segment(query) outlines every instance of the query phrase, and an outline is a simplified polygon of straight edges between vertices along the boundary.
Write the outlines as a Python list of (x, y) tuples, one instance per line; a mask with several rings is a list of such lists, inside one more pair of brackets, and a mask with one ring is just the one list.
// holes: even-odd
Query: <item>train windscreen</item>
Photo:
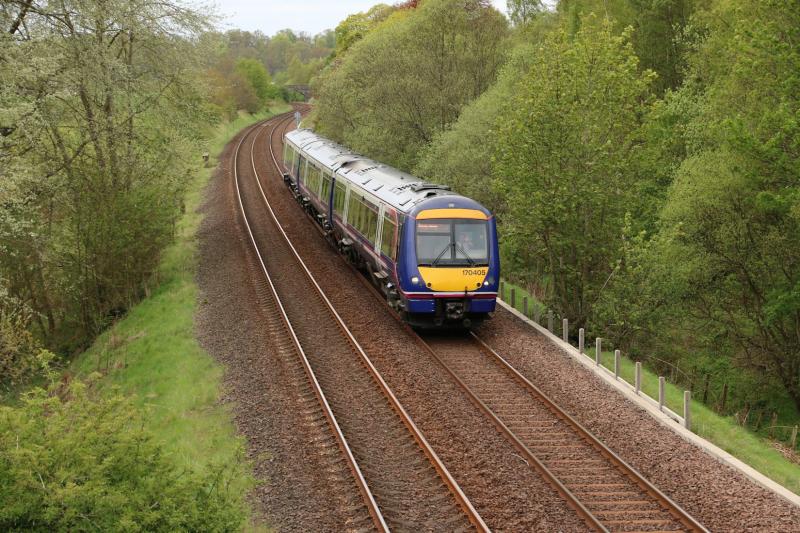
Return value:
[(416, 247), (418, 265), (431, 267), (442, 266), (488, 266), (488, 222), (484, 220), (462, 219), (426, 219), (417, 222)]

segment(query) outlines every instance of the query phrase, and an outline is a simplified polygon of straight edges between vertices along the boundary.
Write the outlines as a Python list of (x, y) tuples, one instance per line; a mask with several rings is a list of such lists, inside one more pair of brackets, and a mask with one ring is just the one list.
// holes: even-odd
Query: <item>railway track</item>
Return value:
[(702, 531), (707, 531), (704, 527), (643, 477), (556, 404), (475, 334), (466, 337), (435, 335), (417, 336), (418, 343), (443, 367), (475, 404), (513, 444), (531, 467), (538, 471), (584, 520), (592, 528), (599, 531)]
[[(543, 476), (592, 529), (603, 531), (707, 531), (704, 527), (583, 427), (492, 349), (475, 334), (468, 338), (424, 337), (407, 328), (420, 345), (443, 367), (469, 398), (526, 459), (526, 463)], [(378, 300), (384, 297), (367, 280), (359, 278)]]
[[(268, 130), (270, 137), (290, 123), (292, 115), (285, 115), (253, 127), (242, 136), (234, 152), (234, 178), (240, 216), (259, 267), (259, 291), (262, 304), (276, 313), (269, 325), (283, 341), (274, 348), (293, 356), (300, 362), (341, 455), (346, 462), (364, 505), (353, 510), (354, 521), (348, 527), (355, 530), (365, 530), (362, 507), (372, 520), (370, 529), (428, 531), (489, 530), (486, 525), (390, 389), (343, 321), (292, 245), (276, 217), (260, 183), (253, 148), (259, 136)], [(270, 143), (271, 157), (276, 169), (280, 168)], [(249, 157), (240, 157), (243, 147), (249, 146)], [(315, 409), (307, 414), (313, 418)]]

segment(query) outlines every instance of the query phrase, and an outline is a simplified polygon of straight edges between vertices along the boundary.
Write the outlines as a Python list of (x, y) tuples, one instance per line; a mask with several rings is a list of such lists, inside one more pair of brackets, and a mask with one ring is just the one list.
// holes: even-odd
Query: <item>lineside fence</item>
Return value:
[[(567, 318), (557, 317), (552, 310), (548, 310), (539, 301), (529, 301), (528, 295), (517, 297), (517, 291), (514, 286), (507, 286), (506, 281), (501, 281), (500, 286), (499, 298), (531, 320), (579, 351), (581, 355), (594, 362), (596, 371), (611, 377), (676, 422), (691, 430), (692, 426), (691, 406), (692, 390), (684, 390), (682, 396), (676, 401), (674, 393), (667, 390), (667, 383), (676, 388), (680, 386), (675, 379), (676, 374), (684, 375), (694, 386), (694, 380), (688, 375), (666, 361), (656, 360), (668, 366), (672, 376), (657, 376), (655, 384), (644, 382), (650, 372), (643, 372), (642, 362), (622, 357), (620, 350), (614, 350), (612, 362), (603, 352), (603, 339), (599, 337), (595, 339), (593, 348), (587, 348), (584, 328), (578, 330), (577, 347), (570, 342), (570, 326)], [(795, 450), (800, 439), (800, 432), (798, 426), (781, 426), (777, 424), (777, 414), (773, 413), (767, 425), (762, 426), (761, 421), (762, 415), (760, 412), (753, 428), (767, 430), (771, 439), (777, 439), (788, 445), (790, 450)], [(749, 410), (733, 413), (734, 420), (743, 427), (748, 425)], [(708, 401), (709, 374), (706, 374), (702, 394), (702, 404), (710, 407)], [(728, 386), (725, 382), (717, 405), (724, 412), (726, 398), (728, 394)], [(679, 406), (680, 413), (670, 408), (666, 403), (671, 403), (673, 407)], [(645, 387), (654, 392), (655, 396), (651, 396), (644, 391)], [(622, 376), (626, 373), (633, 376), (630, 382)], [(632, 373), (629, 367), (633, 363)]]
[[(603, 359), (603, 339), (598, 336), (595, 340), (593, 360), (597, 371), (604, 373), (628, 388), (632, 392), (676, 422), (691, 430), (692, 419), (691, 414), (691, 391), (687, 390), (683, 391), (682, 413), (678, 413), (666, 406), (666, 379), (663, 375), (658, 377), (658, 388), (657, 398), (653, 398), (642, 390), (644, 385), (641, 360), (635, 362), (633, 377), (633, 384), (621, 376), (622, 364), (622, 358), (620, 350), (614, 350), (613, 365), (605, 366)], [(582, 327), (578, 331), (578, 343), (577, 347), (571, 344), (570, 337), (569, 321), (566, 317), (558, 321), (552, 310), (546, 310), (537, 302), (529, 302), (528, 296), (522, 296), (521, 301), (523, 314), (555, 335), (557, 328), (562, 341), (576, 348), (581, 355), (591, 360), (593, 356), (587, 353), (585, 342), (585, 331)], [(504, 281), (501, 281), (499, 297), (513, 308), (519, 310), (516, 290), (513, 286), (508, 291)]]

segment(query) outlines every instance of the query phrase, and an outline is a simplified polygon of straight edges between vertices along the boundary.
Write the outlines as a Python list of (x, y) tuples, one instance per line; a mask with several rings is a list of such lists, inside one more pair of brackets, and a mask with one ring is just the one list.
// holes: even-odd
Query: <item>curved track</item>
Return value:
[[(409, 332), (426, 352), (437, 361), (500, 432), (525, 458), (528, 465), (539, 473), (584, 520), (590, 528), (601, 531), (707, 531), (704, 527), (603, 444), (474, 334), (469, 338), (428, 335), (424, 339), (409, 328)], [(384, 298), (370, 283), (361, 277), (363, 283), (379, 300)]]
[[(259, 136), (268, 129), (270, 136), (291, 122), (291, 114), (252, 127), (241, 139), (234, 154), (234, 176), (240, 212), (264, 280), (262, 302), (277, 314), (293, 351), (300, 361), (354, 479), (373, 524), (379, 530), (488, 530), (485, 524), (385, 382), (340, 317), (283, 231), (261, 186), (253, 148)], [(249, 146), (249, 157), (240, 157), (243, 146)], [(276, 171), (280, 168), (275, 156), (271, 154)], [(361, 529), (364, 524), (352, 523), (350, 527)]]

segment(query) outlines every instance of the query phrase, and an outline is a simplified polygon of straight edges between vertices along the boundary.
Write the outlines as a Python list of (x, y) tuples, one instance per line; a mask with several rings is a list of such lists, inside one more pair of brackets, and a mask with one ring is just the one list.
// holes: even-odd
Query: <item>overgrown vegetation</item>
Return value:
[[(768, 435), (779, 435), (774, 426), (792, 426), (800, 421), (800, 141), (800, 33), (800, 11), (794, 1), (696, 0), (561, 0), (554, 6), (534, 0), (508, 2), (513, 25), (508, 37), (496, 43), (504, 59), (484, 90), (452, 96), (434, 83), (435, 76), (418, 77), (399, 66), (421, 64), (438, 55), (439, 33), (426, 34), (423, 20), (442, 8), (455, 20), (493, 11), (487, 4), (426, 0), (384, 17), (383, 7), (370, 12), (351, 43), (320, 78), (317, 128), (351, 147), (477, 198), (498, 214), (505, 273), (577, 327), (586, 326), (589, 338), (597, 334), (708, 401), (710, 407)], [(451, 42), (466, 42), (473, 33), (453, 22)], [(405, 46), (400, 36), (407, 25), (425, 46)], [(454, 102), (449, 114), (436, 112), (444, 98)], [(416, 111), (433, 121), (429, 125), (414, 121)]]
[(246, 514), (241, 491), (233, 490), (232, 480), (235, 470), (226, 465), (219, 465), (208, 472), (187, 466), (177, 466), (146, 427), (146, 416), (130, 400), (118, 394), (96, 394), (89, 383), (75, 381), (62, 387), (57, 381), (48, 391), (38, 389), (26, 394), (21, 408), (0, 407), (0, 527), (7, 531), (119, 531), (155, 531), (198, 530), (231, 531), (240, 529)]

